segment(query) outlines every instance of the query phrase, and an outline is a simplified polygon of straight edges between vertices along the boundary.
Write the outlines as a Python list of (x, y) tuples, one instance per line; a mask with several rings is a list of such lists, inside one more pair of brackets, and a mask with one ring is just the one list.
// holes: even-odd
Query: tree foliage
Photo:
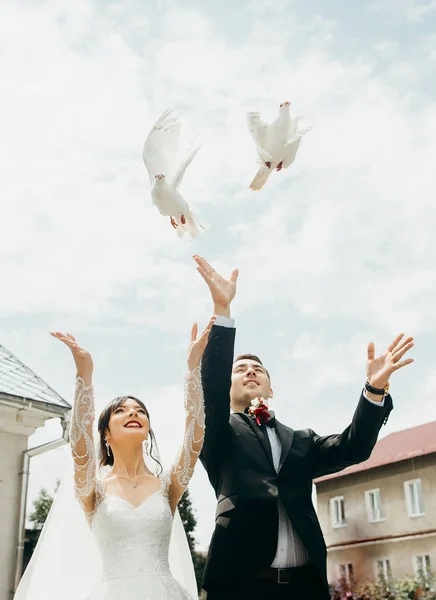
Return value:
[(38, 497), (33, 502), (34, 507), (32, 512), (29, 516), (29, 520), (32, 524), (32, 529), (39, 531), (41, 531), (43, 527), (48, 515), (53, 502), (53, 497), (47, 492), (45, 488), (42, 488), (39, 493)]
[(189, 493), (189, 490), (186, 490), (178, 506), (179, 511), (187, 537), (190, 550), (194, 566), (198, 589), (200, 592), (201, 588), (201, 584), (206, 558), (205, 554), (196, 550), (196, 543), (194, 533), (197, 523), (194, 513)]

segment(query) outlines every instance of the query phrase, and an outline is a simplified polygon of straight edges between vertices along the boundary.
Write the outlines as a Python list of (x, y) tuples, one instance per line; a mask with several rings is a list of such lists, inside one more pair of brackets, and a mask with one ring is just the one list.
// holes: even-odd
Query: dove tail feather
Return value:
[(198, 237), (201, 233), (207, 229), (206, 226), (196, 220), (195, 214), (190, 212), (191, 213), (185, 214), (186, 222), (183, 226), (183, 224), (179, 225), (187, 234), (190, 238), (194, 238)]
[(268, 179), (271, 173), (271, 169), (265, 169), (265, 167), (259, 169), (257, 173), (253, 179), (249, 187), (254, 191), (257, 191), (261, 189)]

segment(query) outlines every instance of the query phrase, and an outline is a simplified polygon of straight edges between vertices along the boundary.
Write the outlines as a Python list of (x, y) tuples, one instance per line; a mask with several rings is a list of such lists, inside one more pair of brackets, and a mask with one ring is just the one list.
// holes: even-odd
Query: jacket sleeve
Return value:
[(234, 352), (235, 328), (231, 328), (214, 325), (211, 330), (208, 342), (202, 360), (201, 375), (203, 386), (205, 413), (205, 433), (203, 446), (200, 458), (211, 478), (212, 473), (219, 464), (222, 456), (228, 446), (231, 433), (229, 421), (230, 413), (230, 398), (231, 378)]
[(389, 414), (393, 408), (391, 395), (386, 395), (384, 406), (380, 407), (368, 401), (362, 394), (350, 425), (340, 434), (325, 436), (319, 436), (311, 430), (314, 447), (314, 478), (337, 472), (351, 465), (366, 461), (370, 456), (376, 443), (380, 429), (387, 421)]

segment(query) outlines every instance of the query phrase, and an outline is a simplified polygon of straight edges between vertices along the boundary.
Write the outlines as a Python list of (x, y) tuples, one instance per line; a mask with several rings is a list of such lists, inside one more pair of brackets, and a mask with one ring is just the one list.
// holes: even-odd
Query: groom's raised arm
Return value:
[(206, 464), (210, 464), (218, 458), (217, 454), (222, 454), (225, 448), (229, 433), (230, 399), (231, 377), (234, 351), (235, 331), (232, 319), (222, 319), (217, 314), (217, 320), (210, 333), (208, 345), (203, 356), (201, 371), (205, 406), (205, 436), (202, 455)]
[(389, 380), (393, 373), (413, 362), (412, 358), (403, 358), (408, 351), (414, 346), (413, 337), (405, 337), (401, 334), (396, 337), (383, 354), (375, 358), (375, 351), (373, 342), (368, 344), (366, 373), (367, 380), (351, 424), (346, 428), (342, 434), (321, 437), (312, 432), (315, 453), (314, 472), (315, 478), (342, 470), (348, 466), (367, 460), (375, 446), (380, 429), (386, 421), (393, 407), (392, 398), (388, 393), (389, 387)]
[(197, 264), (197, 269), (207, 284), (211, 293), (216, 317), (216, 322), (209, 335), (209, 341), (202, 359), (202, 379), (205, 407), (205, 435), (201, 459), (211, 476), (211, 471), (220, 461), (226, 449), (231, 432), (229, 423), (230, 409), (230, 396), (231, 380), (234, 352), (235, 333), (234, 322), (230, 317), (230, 305), (235, 295), (238, 270), (233, 271), (231, 278), (227, 280), (217, 273), (206, 260), (198, 256), (193, 256)]

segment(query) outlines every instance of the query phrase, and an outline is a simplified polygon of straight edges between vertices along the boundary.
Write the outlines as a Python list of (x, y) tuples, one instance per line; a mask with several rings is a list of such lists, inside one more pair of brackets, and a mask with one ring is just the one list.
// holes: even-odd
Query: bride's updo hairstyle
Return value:
[(113, 453), (108, 454), (106, 443), (106, 433), (109, 429), (109, 422), (112, 415), (117, 409), (125, 403), (127, 399), (131, 399), (137, 402), (145, 411), (149, 424), (149, 439), (150, 443), (148, 453), (150, 457), (158, 466), (158, 474), (162, 474), (163, 468), (158, 458), (153, 454), (157, 447), (156, 439), (153, 431), (151, 427), (149, 412), (143, 402), (135, 397), (131, 396), (125, 396), (123, 397), (118, 397), (111, 401), (102, 412), (100, 415), (98, 423), (98, 430), (100, 437), (100, 466), (112, 466), (114, 463)]

